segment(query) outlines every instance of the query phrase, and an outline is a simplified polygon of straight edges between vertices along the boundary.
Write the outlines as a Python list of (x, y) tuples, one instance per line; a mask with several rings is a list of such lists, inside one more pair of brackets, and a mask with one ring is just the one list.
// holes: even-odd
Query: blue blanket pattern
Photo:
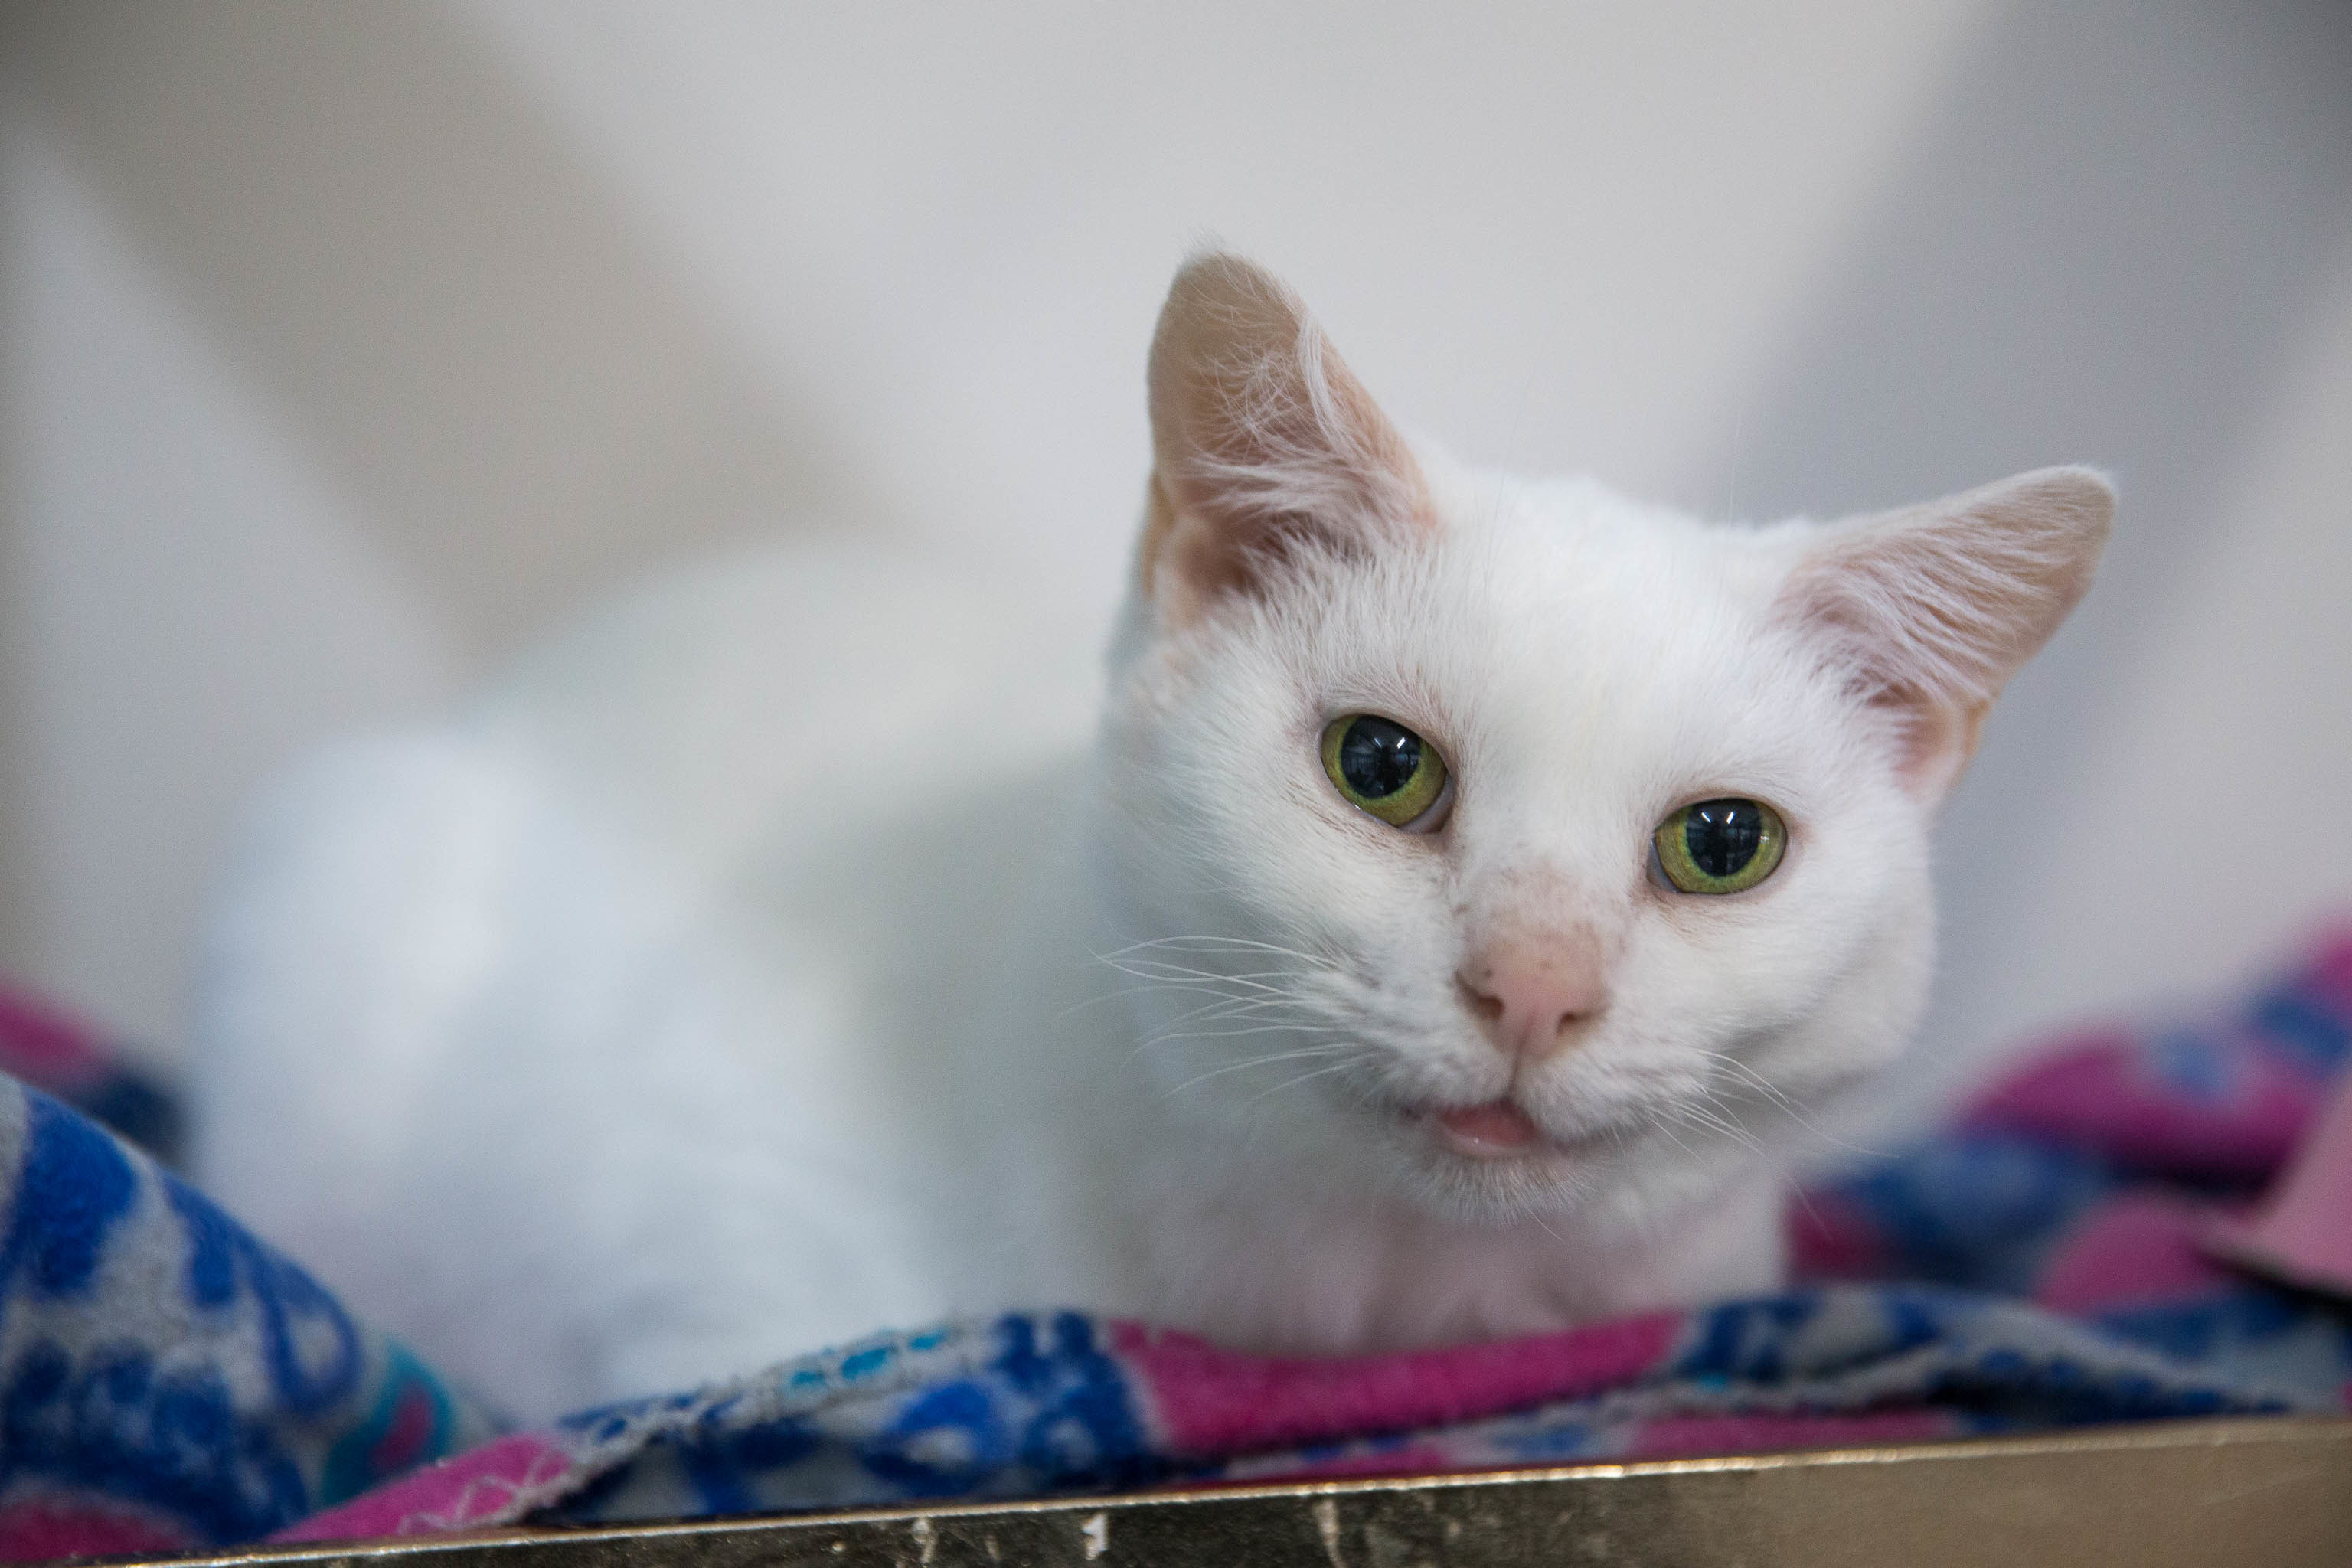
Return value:
[(13, 1080), (0, 1079), (0, 1170), (9, 1173), (0, 1257), (0, 1545), (14, 1532), (35, 1545), (69, 1544), (81, 1529), (109, 1550), (161, 1550), (250, 1540), (491, 1435), (491, 1423), (394, 1342), (361, 1326), (299, 1266), (260, 1243), (205, 1197), (74, 1110)]

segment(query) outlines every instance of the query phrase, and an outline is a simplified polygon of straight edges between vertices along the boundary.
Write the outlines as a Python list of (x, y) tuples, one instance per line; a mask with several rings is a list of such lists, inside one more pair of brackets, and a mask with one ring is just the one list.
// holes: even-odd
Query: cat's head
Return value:
[(2112, 514), (2112, 490), (2089, 469), (2051, 468), (1887, 515), (1833, 524), (1710, 525), (1580, 482), (1530, 483), (1459, 471), (1402, 438), (1287, 290), (1247, 262), (1210, 254), (1178, 275), (1154, 341), (1149, 386), (1157, 458), (1101, 751), (1113, 896), (1136, 945), (1118, 952), (1170, 1109), (1299, 1149), (1338, 1182), (1379, 1184), (1449, 1214), (1497, 1217), (1571, 1210), (1640, 1223), (1731, 1177), (1813, 1102), (1887, 1062), (1915, 1028), (1932, 968), (1929, 827), (2002, 683), (2045, 641), (2086, 587)]

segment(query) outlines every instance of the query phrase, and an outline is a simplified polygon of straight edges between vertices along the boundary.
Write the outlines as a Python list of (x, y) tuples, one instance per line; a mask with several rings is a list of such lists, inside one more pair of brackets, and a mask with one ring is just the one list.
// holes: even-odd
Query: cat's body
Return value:
[[(282, 790), (232, 888), (206, 975), (204, 1175), (237, 1208), (419, 1347), (529, 1414), (739, 1371), (847, 1335), (971, 1310), (1066, 1303), (1144, 1316), (1255, 1347), (1340, 1352), (1486, 1336), (1771, 1285), (1780, 1269), (1777, 1205), (1807, 1109), (1899, 1050), (1923, 1002), (1932, 951), (1927, 826), (1993, 692), (2078, 596), (2105, 524), (2106, 490), (2080, 469), (2032, 477), (1874, 526), (1713, 529), (1580, 483), (1528, 484), (1461, 471), (1398, 440), (1286, 295), (1242, 264), (1209, 258), (1181, 278), (1154, 353), (1158, 474), (1132, 595), (1099, 699), (1083, 616), (1063, 625), (983, 566), (802, 548), (689, 575), (592, 622), (436, 732), (346, 749)], [(1661, 865), (1653, 830), (1695, 800), (1770, 804), (1779, 868), (1745, 890), (1692, 895)], [(1342, 749), (1364, 714), (1443, 759), (1443, 791), (1402, 826), (1342, 795), (1370, 763)]]

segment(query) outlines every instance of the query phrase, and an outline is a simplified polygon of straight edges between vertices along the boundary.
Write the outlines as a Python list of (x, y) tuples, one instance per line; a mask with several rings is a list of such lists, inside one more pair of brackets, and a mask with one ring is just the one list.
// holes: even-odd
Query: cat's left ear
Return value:
[(1166, 626), (1183, 625), (1223, 595), (1260, 593), (1278, 572), (1311, 552), (1349, 557), (1434, 524), (1425, 481), (1407, 447), (1294, 294), (1267, 272), (1231, 254), (1205, 253), (1190, 259), (1175, 278), (1155, 334), (1148, 375), (1154, 459), (1150, 515), (1139, 552), (1140, 586)]
[(2049, 638), (2085, 592), (2108, 534), (2116, 495), (2104, 475), (2084, 467), (2039, 469), (1944, 500), (1833, 526), (1804, 555), (1783, 585), (1777, 609), (1815, 640), (1824, 640), (1865, 700), (1897, 715), (1902, 741), (1901, 770), (1906, 785), (1923, 800), (1941, 800), (1973, 754), (1983, 720), (2005, 683)]

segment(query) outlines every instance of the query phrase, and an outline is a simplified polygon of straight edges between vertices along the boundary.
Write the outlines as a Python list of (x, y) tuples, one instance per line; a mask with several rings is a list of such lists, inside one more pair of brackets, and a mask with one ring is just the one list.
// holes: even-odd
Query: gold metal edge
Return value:
[(2102, 1426), (2072, 1432), (1641, 1461), (1233, 1485), (1177, 1486), (1129, 1492), (806, 1512), (755, 1514), (630, 1523), (520, 1527), (425, 1536), (263, 1545), (178, 1556), (83, 1560), (117, 1568), (247, 1568), (309, 1563), (391, 1562), (460, 1551), (635, 1544), (688, 1550), (698, 1541), (772, 1534), (793, 1536), (837, 1531), (1065, 1515), (1116, 1514), (1122, 1510), (1330, 1500), (1484, 1489), (1500, 1490), (1708, 1476), (2116, 1454), (2250, 1446), (2343, 1446), (2347, 1457), (2347, 1484), (2352, 1484), (2352, 1417), (2288, 1415), (2180, 1420)]

